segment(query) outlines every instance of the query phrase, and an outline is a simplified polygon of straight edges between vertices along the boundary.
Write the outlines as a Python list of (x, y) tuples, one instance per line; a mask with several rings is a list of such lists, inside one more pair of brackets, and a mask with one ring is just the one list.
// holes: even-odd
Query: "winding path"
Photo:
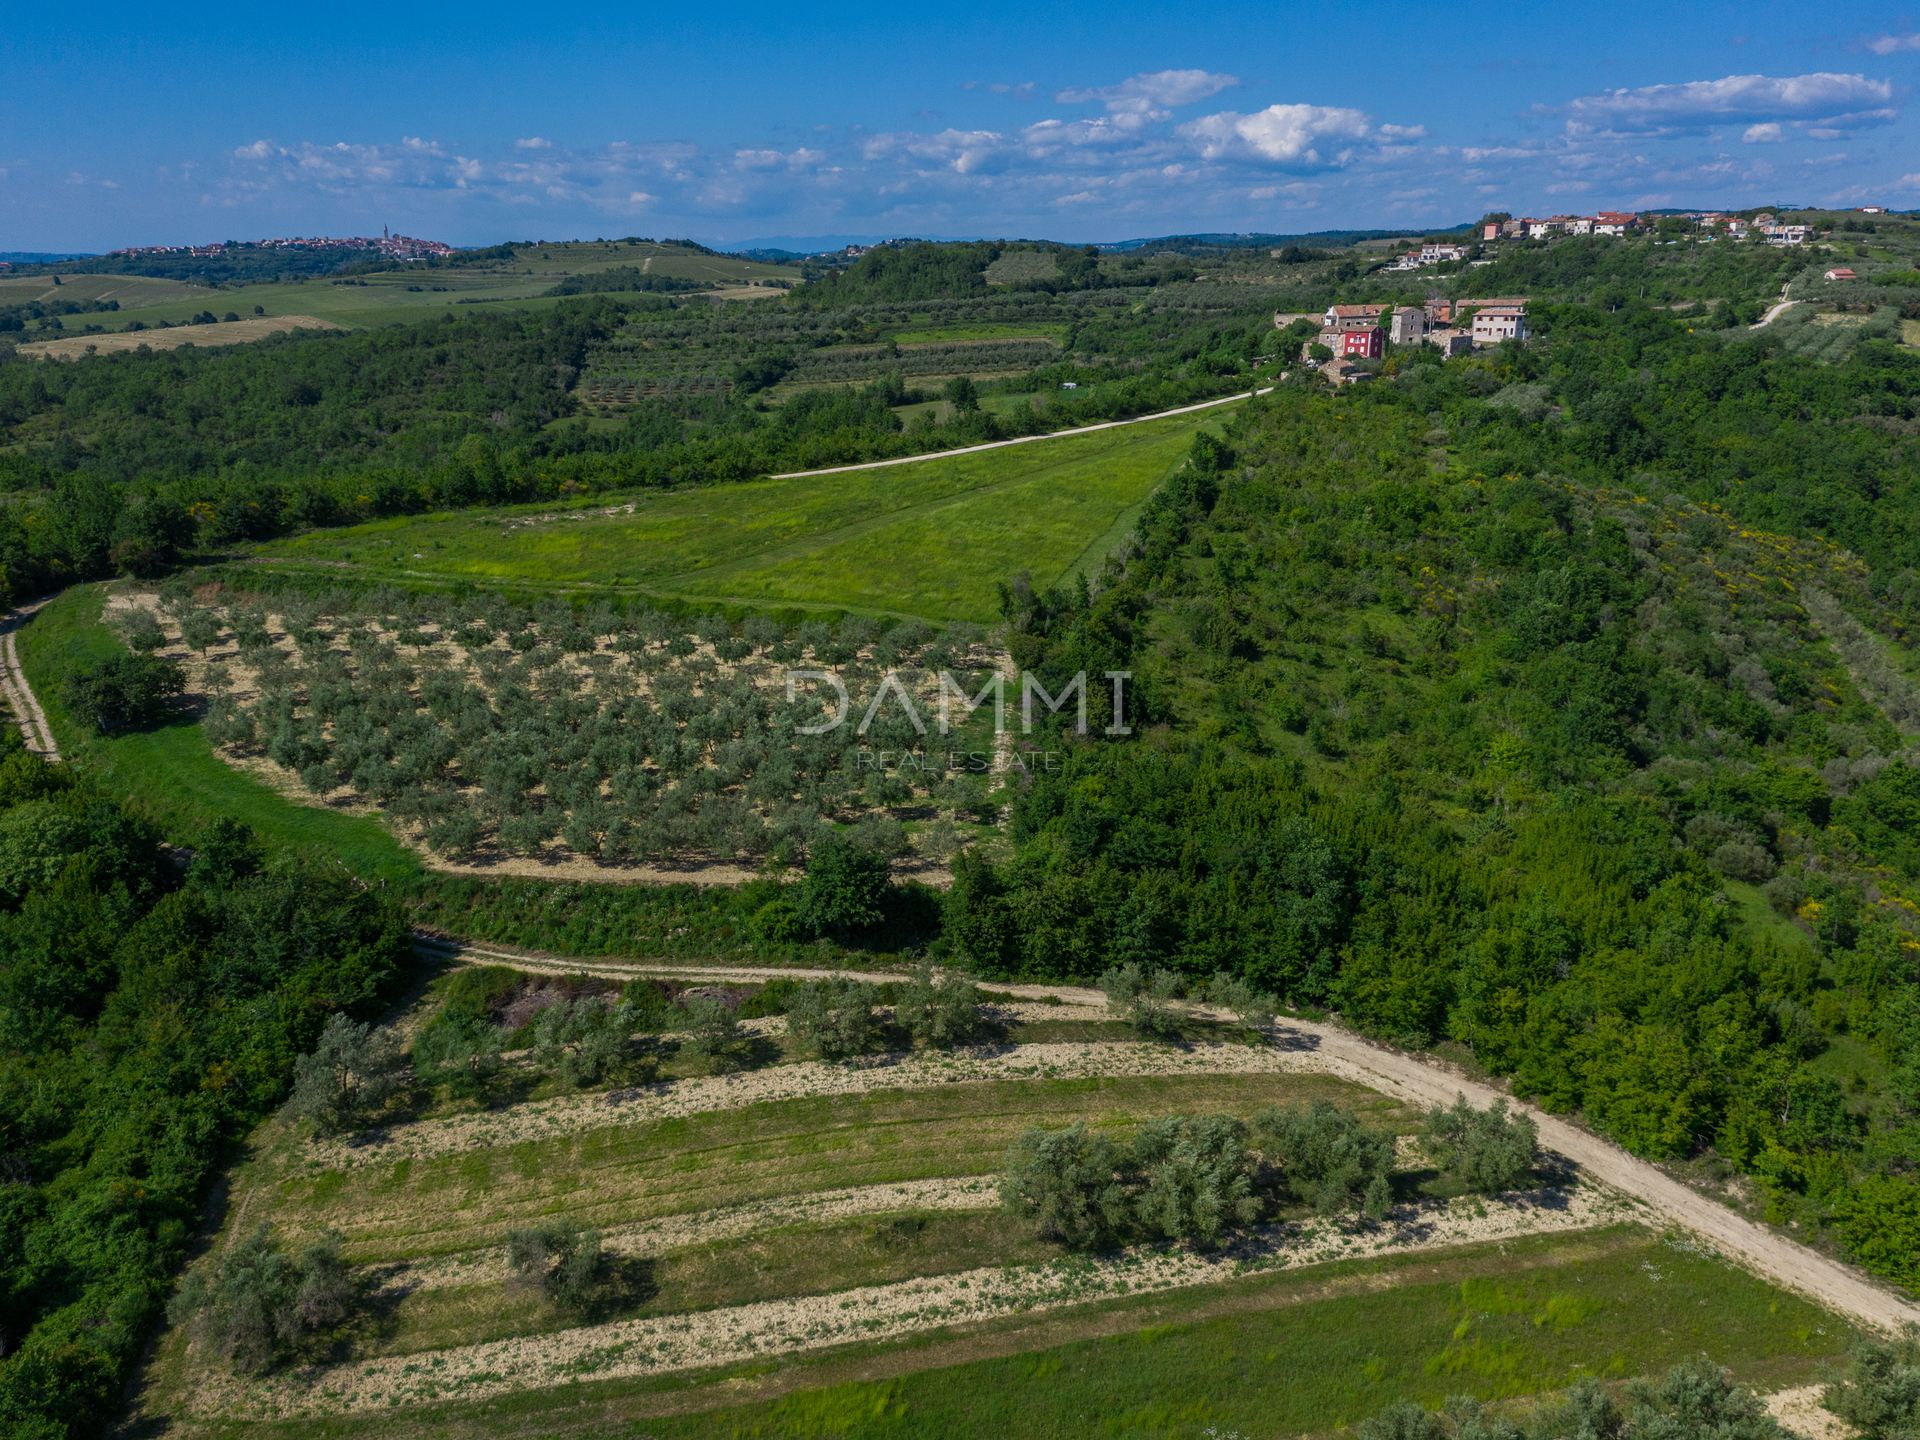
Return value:
[[(1698, 1233), (1723, 1254), (1763, 1278), (1874, 1329), (1890, 1332), (1920, 1320), (1920, 1309), (1862, 1272), (1750, 1221), (1667, 1176), (1659, 1169), (1560, 1117), (1523, 1102), (1517, 1106), (1536, 1122), (1542, 1143), (1602, 1183), (1642, 1201), (1664, 1222)], [(1438, 1062), (1381, 1046), (1333, 1025), (1283, 1018), (1274, 1027), (1277, 1042), (1327, 1073), (1353, 1081), (1407, 1103), (1428, 1107), (1449, 1103), (1461, 1093), (1482, 1109), (1507, 1095), (1459, 1075)], [(510, 962), (523, 969), (626, 976), (664, 973), (717, 980), (758, 980), (788, 975), (818, 978), (830, 972), (878, 981), (906, 977), (883, 973), (744, 966), (696, 966), (521, 955), (507, 951), (452, 945), (423, 938), (419, 948), (427, 954)], [(1052, 994), (1068, 1002), (1105, 1005), (1102, 992), (1074, 986), (998, 984), (994, 988), (1035, 1000)]]
[(18, 659), (15, 637), (21, 626), (53, 597), (46, 597), (17, 608), (0, 618), (0, 696), (13, 712), (28, 749), (52, 761), (58, 761), (62, 758), (44, 713), (33, 693)]

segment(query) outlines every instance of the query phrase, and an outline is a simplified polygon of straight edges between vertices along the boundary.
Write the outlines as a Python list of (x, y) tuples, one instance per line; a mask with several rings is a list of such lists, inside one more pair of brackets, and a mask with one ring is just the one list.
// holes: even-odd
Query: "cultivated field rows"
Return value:
[[(176, 620), (150, 592), (111, 594), (102, 619), (122, 629), (137, 617), (151, 617), (168, 639), (160, 653), (185, 667), (189, 702), (258, 718), (255, 740), (215, 745), (218, 756), (295, 802), (366, 816), (383, 815), (393, 833), (435, 868), (464, 873), (539, 875), (549, 879), (738, 881), (752, 876), (752, 862), (728, 854), (678, 848), (665, 857), (617, 849), (609, 838), (585, 853), (568, 841), (589, 842), (569, 828), (537, 844), (537, 854), (518, 854), (496, 833), (483, 832), (454, 849), (424, 819), (396, 816), (351, 782), (315, 790), (312, 776), (273, 758), (271, 709), (290, 693), (301, 702), (287, 713), (334, 744), (342, 727), (314, 709), (315, 688), (345, 679), (389, 693), (398, 685), (423, 709), (427, 682), (464, 686), (497, 704), (504, 685), (532, 691), (538, 704), (659, 709), (744, 703), (762, 712), (764, 734), (742, 733), (741, 742), (771, 747), (770, 760), (789, 742), (777, 716), (788, 704), (787, 667), (760, 652), (726, 660), (707, 639), (685, 656), (669, 655), (664, 641), (635, 650), (616, 633), (568, 637), (574, 648), (565, 651), (535, 623), (536, 649), (522, 656), (498, 633), (486, 646), (471, 645), (468, 630), (447, 622), (353, 615), (330, 617), (336, 631), (353, 627), (352, 643), (304, 653), (292, 635), (303, 623), (275, 609), (250, 616), (270, 642), (243, 647), (236, 632), (240, 605), (209, 606), (226, 631), (203, 650), (190, 649)], [(940, 677), (901, 658), (898, 675), (928, 733), (928, 748), (981, 749), (985, 775), (1003, 772), (1011, 762), (1011, 735), (993, 736), (987, 716), (949, 698), (952, 736), (939, 735)], [(896, 746), (914, 740), (897, 695), (889, 697), (870, 735), (855, 734), (862, 705), (891, 669), (870, 645), (830, 666), (810, 655), (794, 663), (833, 671), (850, 693), (850, 723), (834, 737), (845, 745)], [(958, 631), (955, 643), (942, 640), (934, 658), (974, 694), (990, 673), (1008, 674), (1010, 662), (1001, 648)], [(551, 797), (544, 779), (527, 790), (532, 808), (576, 813), (583, 804), (621, 806), (620, 781), (612, 775), (597, 780), (594, 797)], [(793, 798), (753, 790), (741, 779), (711, 797), (765, 813), (770, 824)], [(457, 758), (447, 767), (443, 789), (461, 805), (487, 807), (485, 777), (468, 774)], [(944, 852), (908, 856), (895, 868), (938, 884), (947, 881)], [(673, 783), (658, 761), (649, 761), (636, 783), (658, 803)], [(724, 739), (700, 742), (703, 764), (727, 764)], [(817, 691), (829, 716), (836, 702), (831, 687), (808, 679), (798, 693)], [(844, 797), (850, 815), (867, 809), (857, 792)]]
[(1123, 1041), (991, 1046), (877, 1054), (843, 1062), (803, 1061), (754, 1070), (529, 1102), (505, 1110), (459, 1114), (425, 1120), (351, 1140), (315, 1141), (306, 1152), (310, 1166), (346, 1170), (477, 1149), (523, 1144), (764, 1103), (1023, 1079), (1067, 1080), (1124, 1077), (1303, 1075), (1325, 1072), (1312, 1052), (1211, 1041), (1168, 1048)]
[[(1495, 1197), (1401, 1203), (1382, 1221), (1304, 1218), (1256, 1226), (1212, 1252), (1156, 1243), (1093, 1255), (967, 1265), (965, 1248), (938, 1250), (900, 1278), (703, 1305), (568, 1325), (515, 1290), (502, 1228), (517, 1216), (567, 1215), (599, 1227), (611, 1257), (672, 1264), (751, 1240), (777, 1253), (843, 1243), (860, 1217), (993, 1215), (1001, 1206), (993, 1165), (1019, 1128), (1083, 1117), (1128, 1123), (1155, 1113), (1253, 1109), (1270, 1101), (1330, 1096), (1398, 1129), (1408, 1122), (1398, 1106), (1317, 1075), (1310, 1051), (1270, 1046), (1133, 1042), (1010, 1045), (788, 1063), (417, 1120), (346, 1140), (302, 1139), (282, 1128), (238, 1180), (227, 1238), (268, 1217), (294, 1238), (337, 1223), (371, 1297), (431, 1340), (465, 1328), (472, 1343), (361, 1342), (351, 1358), (252, 1378), (201, 1366), (176, 1403), (187, 1415), (265, 1420), (368, 1413), (452, 1398), (471, 1400), (595, 1379), (671, 1374), (1136, 1296), (1213, 1285), (1271, 1271), (1640, 1221), (1641, 1206), (1607, 1188), (1584, 1184)], [(1107, 1011), (1077, 992), (1066, 1005), (1026, 1001), (995, 1004), (1000, 1020), (1105, 1019)], [(832, 1184), (875, 1161), (932, 1172), (865, 1184)], [(1400, 1169), (1421, 1169), (1425, 1153), (1403, 1132), (1395, 1155)], [(502, 1305), (525, 1314), (516, 1334), (500, 1334)], [(662, 1184), (631, 1184), (635, 1169), (654, 1172)], [(744, 1198), (687, 1208), (712, 1194)]]
[(1034, 1267), (978, 1269), (892, 1284), (659, 1318), (622, 1321), (438, 1352), (349, 1363), (299, 1375), (203, 1388), (191, 1402), (198, 1414), (269, 1418), (363, 1412), (454, 1397), (472, 1399), (596, 1378), (667, 1373), (860, 1341), (884, 1340), (953, 1324), (1043, 1311), (1121, 1295), (1138, 1295), (1212, 1284), (1268, 1270), (1598, 1226), (1636, 1217), (1637, 1207), (1621, 1197), (1585, 1187), (1570, 1193), (1544, 1191), (1492, 1201), (1402, 1208), (1381, 1227), (1357, 1230), (1329, 1222), (1263, 1227), (1233, 1246), (1214, 1252), (1136, 1248), (1112, 1257), (1076, 1257)]

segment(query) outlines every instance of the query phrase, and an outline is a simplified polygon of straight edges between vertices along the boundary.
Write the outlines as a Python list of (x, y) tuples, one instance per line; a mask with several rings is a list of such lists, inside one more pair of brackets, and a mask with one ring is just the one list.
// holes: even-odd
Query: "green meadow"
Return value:
[(355, 569), (379, 578), (421, 578), (532, 585), (631, 585), (654, 595), (765, 606), (815, 605), (944, 621), (997, 619), (995, 584), (1025, 569), (1041, 587), (1098, 562), (1125, 534), (1124, 520), (1181, 461), (1197, 431), (1221, 417), (1209, 412), (902, 465), (633, 497), (630, 505), (476, 511), (391, 519), (294, 537), (260, 546), (259, 558)]
[(587, 1373), (561, 1396), (550, 1390), (327, 1419), (221, 1424), (219, 1435), (310, 1440), (328, 1437), (615, 1435), (663, 1440), (901, 1440), (932, 1436), (993, 1436), (1000, 1440), (1171, 1440), (1325, 1433), (1355, 1423), (1404, 1398), (1432, 1406), (1457, 1393), (1522, 1406), (1587, 1374), (1609, 1383), (1658, 1372), (1702, 1352), (1762, 1390), (1809, 1383), (1842, 1354), (1851, 1335), (1845, 1324), (1717, 1259), (1678, 1247), (1636, 1226), (1581, 1234), (1525, 1238), (1434, 1253), (1314, 1266), (1181, 1292), (1107, 1300), (1050, 1313), (944, 1328), (910, 1338), (651, 1378), (596, 1381)]

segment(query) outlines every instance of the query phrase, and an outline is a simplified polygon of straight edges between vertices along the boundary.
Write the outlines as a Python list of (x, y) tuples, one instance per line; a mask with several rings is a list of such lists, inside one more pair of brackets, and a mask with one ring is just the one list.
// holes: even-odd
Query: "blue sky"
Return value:
[(542, 6), (274, 7), (210, 0), (193, 6), (107, 5), (12, 14), (0, 36), (0, 250), (80, 250), (292, 234), (404, 233), (462, 243), (640, 234), (732, 242), (773, 235), (975, 234), (1104, 240), (1186, 231), (1295, 231), (1460, 222), (1493, 208), (1529, 213), (1788, 202), (1920, 206), (1920, 135), (1909, 114), (1920, 75), (1920, 13), (1891, 9), (1741, 4), (1402, 4), (835, 6)]

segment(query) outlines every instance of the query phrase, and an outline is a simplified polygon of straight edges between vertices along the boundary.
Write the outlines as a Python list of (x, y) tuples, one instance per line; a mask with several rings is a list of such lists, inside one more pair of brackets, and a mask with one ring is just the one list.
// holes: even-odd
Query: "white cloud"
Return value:
[(1103, 87), (1071, 87), (1058, 92), (1054, 99), (1061, 104), (1082, 104), (1097, 101), (1105, 103), (1108, 113), (1166, 119), (1171, 109), (1198, 102), (1242, 83), (1238, 77), (1195, 69), (1141, 73), (1117, 84)]
[(517, 150), (544, 150), (552, 148), (552, 142), (544, 138), (535, 136), (516, 140), (514, 143)]
[(1537, 107), (1537, 113), (1565, 115), (1567, 134), (1659, 134), (1701, 130), (1716, 124), (1787, 122), (1847, 129), (1896, 119), (1894, 86), (1887, 80), (1872, 80), (1862, 75), (1821, 72), (1793, 77), (1731, 76), (1722, 79), (1614, 90), (1580, 97), (1561, 107)]
[(1886, 55), (1906, 51), (1920, 51), (1920, 33), (1909, 32), (1898, 34), (1885, 34), (1874, 37), (1865, 42), (1865, 48), (1877, 55)]
[(1742, 137), (1744, 143), (1782, 143), (1785, 138), (1779, 123), (1765, 123), (1748, 126)]
[(1231, 111), (1203, 117), (1178, 127), (1175, 133), (1192, 144), (1207, 161), (1234, 160), (1283, 168), (1312, 170), (1343, 167), (1353, 161), (1358, 147), (1375, 133), (1367, 115), (1360, 110), (1299, 104), (1277, 104), (1248, 116)]

